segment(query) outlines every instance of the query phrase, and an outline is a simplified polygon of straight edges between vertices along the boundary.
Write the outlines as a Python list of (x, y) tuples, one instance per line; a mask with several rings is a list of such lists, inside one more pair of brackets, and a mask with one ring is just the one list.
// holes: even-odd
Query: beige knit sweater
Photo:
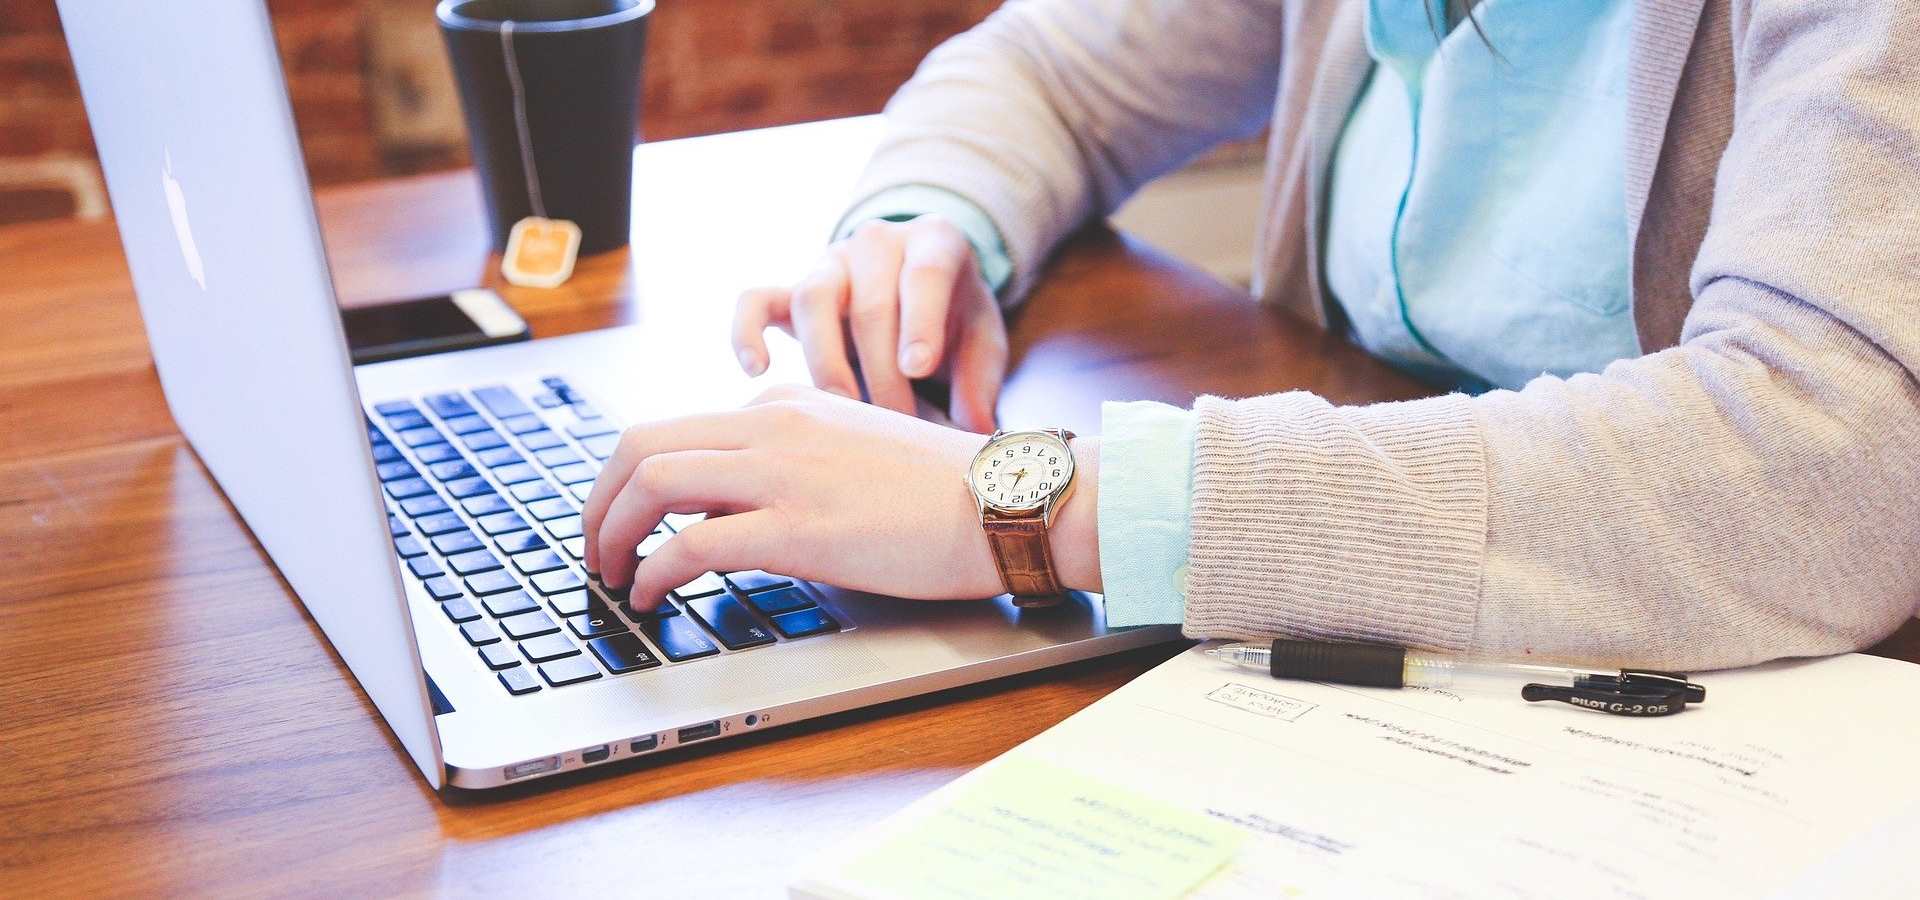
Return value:
[[(1694, 669), (1854, 650), (1887, 635), (1920, 607), (1920, 65), (1920, 5), (1906, 0), (1639, 0), (1631, 61), (1625, 192), (1634, 249), (1634, 313), (1645, 356), (1570, 379), (1542, 377), (1522, 390), (1345, 408), (1304, 393), (1199, 401), (1186, 627), (1196, 637), (1299, 635)], [(1111, 211), (1139, 186), (1220, 141), (1272, 127), (1255, 295), (1315, 322), (1328, 323), (1316, 232), (1329, 151), (1368, 70), (1359, 0), (1015, 0), (979, 27), (939, 48), (888, 106), (889, 134), (867, 170), (860, 196), (908, 182), (943, 186), (977, 202), (1000, 227), (1016, 264), (1012, 295), (1024, 294), (1056, 242), (1078, 224)]]

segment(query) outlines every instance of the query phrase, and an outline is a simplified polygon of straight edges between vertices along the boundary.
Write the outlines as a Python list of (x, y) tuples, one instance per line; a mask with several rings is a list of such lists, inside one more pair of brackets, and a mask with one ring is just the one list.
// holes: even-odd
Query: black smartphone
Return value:
[(439, 295), (351, 308), (341, 312), (353, 363), (357, 365), (470, 348), (529, 340), (531, 335), (527, 324), (496, 292), (480, 287)]

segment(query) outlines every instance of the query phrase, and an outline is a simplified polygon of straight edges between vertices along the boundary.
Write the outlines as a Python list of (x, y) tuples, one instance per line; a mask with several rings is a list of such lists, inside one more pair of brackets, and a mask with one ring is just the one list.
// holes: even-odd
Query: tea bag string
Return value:
[(506, 71), (512, 96), (514, 115), (527, 192), (533, 215), (544, 219), (547, 215), (540, 191), (526, 107), (526, 98), (512, 39), (515, 24), (511, 19), (501, 22), (500, 32)]

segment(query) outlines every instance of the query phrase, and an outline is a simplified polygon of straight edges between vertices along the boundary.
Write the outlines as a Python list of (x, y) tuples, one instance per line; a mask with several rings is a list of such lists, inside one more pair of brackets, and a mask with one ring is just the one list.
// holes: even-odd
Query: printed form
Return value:
[(1911, 886), (1904, 862), (1913, 848), (1890, 854), (1885, 834), (1911, 832), (1920, 808), (1920, 717), (1905, 699), (1920, 693), (1920, 666), (1856, 654), (1698, 675), (1708, 701), (1669, 718), (1634, 719), (1510, 697), (1274, 680), (1210, 660), (1195, 647), (873, 829), (794, 884), (796, 897), (1183, 896), (1243, 900), (1247, 897), (1740, 897), (1820, 894), (1828, 858), (1845, 859), (1854, 882)]

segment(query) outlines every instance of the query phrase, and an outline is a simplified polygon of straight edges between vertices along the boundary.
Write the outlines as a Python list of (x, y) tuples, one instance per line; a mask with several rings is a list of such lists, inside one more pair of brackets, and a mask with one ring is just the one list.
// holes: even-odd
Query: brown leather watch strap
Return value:
[(1008, 514), (989, 509), (983, 519), (984, 529), (1004, 585), (1018, 607), (1052, 606), (1064, 598), (1064, 590), (1057, 579), (1051, 556), (1047, 525), (1038, 509), (1028, 514)]

